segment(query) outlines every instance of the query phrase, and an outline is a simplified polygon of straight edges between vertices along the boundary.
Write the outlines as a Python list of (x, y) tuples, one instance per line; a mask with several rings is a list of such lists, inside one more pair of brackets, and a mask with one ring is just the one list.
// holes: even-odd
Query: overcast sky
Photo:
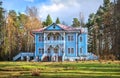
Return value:
[(53, 22), (55, 21), (57, 17), (59, 17), (61, 22), (64, 21), (69, 25), (71, 25), (72, 21), (72, 19), (76, 17), (79, 18), (80, 11), (84, 16), (85, 22), (87, 22), (89, 15), (89, 14), (94, 13), (96, 12), (99, 6), (103, 4), (103, 0), (3, 0), (3, 6), (7, 11), (11, 10), (15, 10), (16, 12), (20, 12), (25, 13), (26, 6), (31, 6), (29, 7), (34, 6), (38, 8), (38, 10), (40, 19), (43, 21), (45, 20), (47, 15), (50, 14), (53, 20)]

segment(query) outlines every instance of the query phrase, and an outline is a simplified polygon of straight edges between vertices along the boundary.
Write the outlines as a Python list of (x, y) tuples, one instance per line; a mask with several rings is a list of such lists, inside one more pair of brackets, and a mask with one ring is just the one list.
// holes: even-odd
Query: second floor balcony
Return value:
[(64, 43), (64, 40), (45, 40), (44, 43), (54, 43), (52, 44), (58, 43), (56, 44), (60, 43)]
[(56, 34), (50, 33), (45, 37), (44, 43), (63, 43), (64, 42), (64, 38), (61, 34), (60, 36), (60, 33), (54, 33)]

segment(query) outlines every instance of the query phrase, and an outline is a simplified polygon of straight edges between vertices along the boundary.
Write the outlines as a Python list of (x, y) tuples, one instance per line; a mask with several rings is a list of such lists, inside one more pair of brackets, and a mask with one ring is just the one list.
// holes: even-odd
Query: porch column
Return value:
[(65, 32), (63, 33), (64, 35), (64, 51), (62, 59), (62, 61), (64, 61), (65, 55)]
[(45, 39), (46, 37), (46, 33), (44, 33), (44, 54), (46, 50), (45, 51), (46, 46), (46, 42), (45, 44), (46, 41)]
[(77, 39), (78, 33), (76, 33), (76, 56), (78, 56), (78, 43), (77, 45), (78, 41), (78, 37)]

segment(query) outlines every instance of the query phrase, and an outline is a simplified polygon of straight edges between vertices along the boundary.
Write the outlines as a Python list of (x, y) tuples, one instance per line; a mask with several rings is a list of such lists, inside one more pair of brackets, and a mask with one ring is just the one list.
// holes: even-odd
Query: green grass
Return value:
[[(115, 62), (109, 61), (103, 62), (101, 63), (97, 61), (80, 61), (78, 62), (0, 62), (0, 78), (120, 78), (120, 61), (113, 61)], [(32, 76), (32, 72), (35, 72), (36, 70), (39, 75), (40, 76)]]

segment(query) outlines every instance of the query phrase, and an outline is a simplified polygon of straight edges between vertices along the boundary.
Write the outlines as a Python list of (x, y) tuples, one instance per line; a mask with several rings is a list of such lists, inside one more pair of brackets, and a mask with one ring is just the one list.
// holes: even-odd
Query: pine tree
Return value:
[(3, 50), (4, 39), (5, 31), (4, 33), (5, 23), (5, 13), (6, 13), (3, 7), (2, 6), (2, 1), (0, 1), (0, 60), (3, 60), (4, 58), (5, 52)]
[(2, 28), (4, 25), (4, 12), (5, 14), (4, 10), (2, 6), (2, 2), (0, 0), (0, 44), (2, 40), (1, 41), (2, 37)]
[(79, 27), (80, 25), (80, 23), (78, 19), (77, 18), (73, 18), (73, 22), (72, 26), (75, 27)]
[(47, 26), (51, 24), (52, 24), (52, 19), (50, 15), (48, 14), (47, 18), (45, 22), (45, 26)]
[(56, 24), (60, 24), (60, 21), (58, 17), (57, 16), (56, 23)]
[(115, 4), (114, 9), (114, 14), (113, 15), (114, 19), (113, 24), (115, 27), (111, 29), (114, 30), (113, 38), (116, 38), (114, 39), (112, 44), (114, 44), (113, 49), (115, 56), (116, 54), (117, 59), (119, 59), (120, 61), (120, 0), (114, 0), (114, 6)]
[(110, 43), (112, 43), (112, 38), (115, 38), (113, 37), (112, 36), (113, 32), (112, 29), (114, 28), (111, 28), (115, 26), (112, 25), (112, 19), (113, 21), (112, 17), (113, 7), (112, 3), (110, 3), (110, 0), (104, 0), (103, 6), (100, 6), (98, 9), (97, 13), (95, 14), (91, 14), (88, 21), (87, 25), (88, 29), (89, 33), (88, 31), (90, 42), (88, 39), (89, 43), (89, 49), (92, 53), (93, 52), (99, 56), (99, 54), (102, 58), (106, 59), (106, 57), (108, 57), (109, 53), (110, 55), (112, 51), (111, 48), (112, 47), (114, 46)]

